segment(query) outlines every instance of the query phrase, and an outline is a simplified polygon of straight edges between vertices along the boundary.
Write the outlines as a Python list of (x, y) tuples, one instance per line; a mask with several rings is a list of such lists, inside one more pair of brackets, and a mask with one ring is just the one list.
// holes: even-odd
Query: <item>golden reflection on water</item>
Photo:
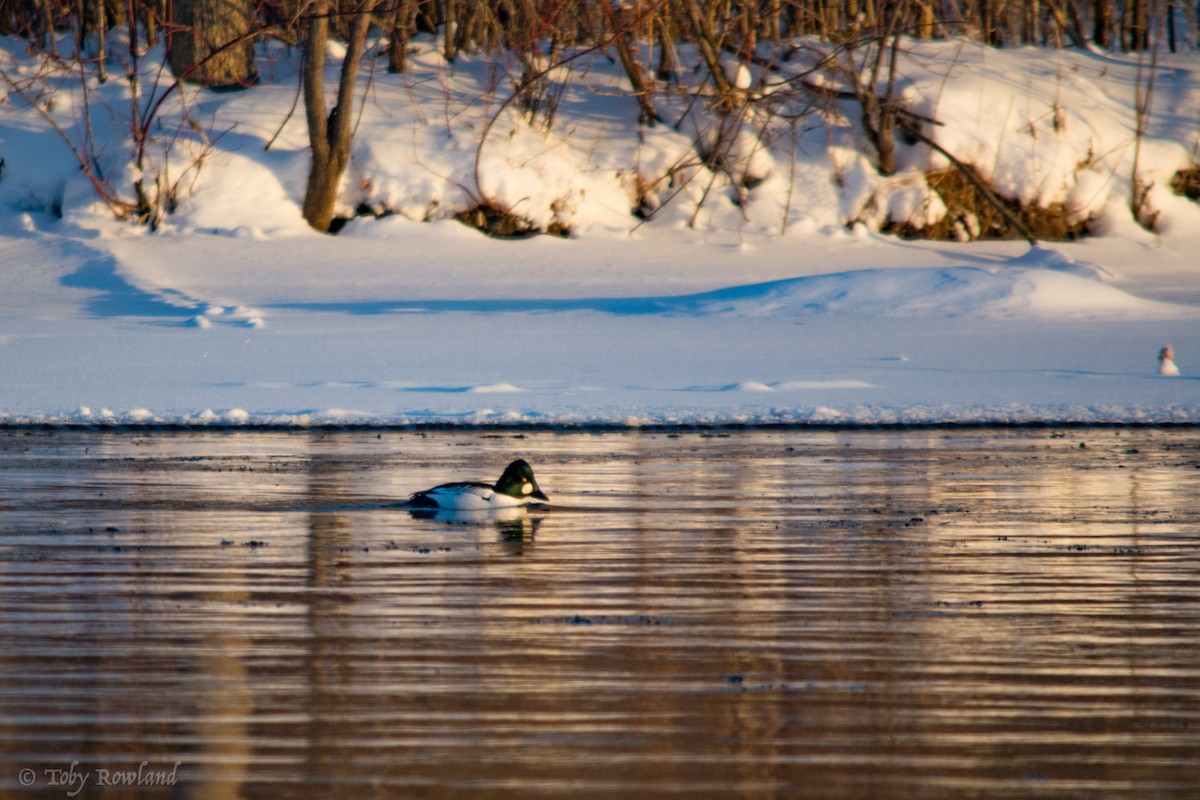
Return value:
[[(548, 433), (0, 431), (0, 795), (65, 796), (83, 781), (82, 797), (637, 797), (657, 795), (772, 798), (1051, 797), (1182, 797), (1200, 784), (1200, 433), (1194, 429)], [(395, 505), (412, 491), (449, 480), (490, 479), (517, 455), (531, 460), (553, 507), (498, 519), (420, 518)]]

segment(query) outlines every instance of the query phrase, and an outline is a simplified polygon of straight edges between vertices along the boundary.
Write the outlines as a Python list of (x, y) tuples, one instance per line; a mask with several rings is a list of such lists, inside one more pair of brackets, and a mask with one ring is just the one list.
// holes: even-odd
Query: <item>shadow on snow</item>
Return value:
[[(185, 319), (194, 314), (195, 302), (180, 293), (170, 290), (157, 294), (144, 291), (132, 285), (117, 273), (115, 259), (109, 256), (93, 256), (74, 272), (60, 278), (60, 284), (65, 287), (88, 290), (97, 293), (85, 301), (84, 311), (93, 318), (144, 317)], [(174, 294), (178, 296), (181, 304), (175, 305), (164, 299), (162, 294)]]

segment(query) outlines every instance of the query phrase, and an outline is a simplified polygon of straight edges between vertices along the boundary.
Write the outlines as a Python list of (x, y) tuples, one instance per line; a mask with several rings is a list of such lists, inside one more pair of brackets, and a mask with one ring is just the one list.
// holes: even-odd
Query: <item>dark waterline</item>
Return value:
[[(1172, 798), (1197, 795), (1200, 778), (1200, 429), (1076, 428), (584, 430), (116, 430), (13, 428), (0, 430), (0, 796), (91, 797), (485, 797)], [(448, 480), (493, 479), (518, 455), (531, 461), (552, 508), (498, 519), (422, 519), (395, 505), (411, 492)]]

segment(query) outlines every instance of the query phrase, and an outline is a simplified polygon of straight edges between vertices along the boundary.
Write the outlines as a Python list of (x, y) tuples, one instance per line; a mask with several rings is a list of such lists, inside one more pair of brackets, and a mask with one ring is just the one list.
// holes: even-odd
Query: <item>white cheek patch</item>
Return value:
[(533, 490), (533, 485), (527, 482), (522, 484), (521, 489), (522, 494), (527, 495), (532, 494)]

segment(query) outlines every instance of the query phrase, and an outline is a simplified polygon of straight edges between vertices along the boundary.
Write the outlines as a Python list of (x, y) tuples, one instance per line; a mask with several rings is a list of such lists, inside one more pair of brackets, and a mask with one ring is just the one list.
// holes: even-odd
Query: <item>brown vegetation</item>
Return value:
[(1172, 189), (1177, 195), (1184, 196), (1194, 201), (1200, 201), (1200, 164), (1195, 164), (1190, 167), (1177, 171), (1172, 178), (1170, 185)]
[[(969, 179), (962, 170), (951, 167), (926, 173), (928, 184), (941, 198), (947, 209), (945, 216), (936, 222), (919, 229), (910, 224), (886, 223), (884, 230), (903, 237), (940, 240), (1015, 239), (1032, 237), (1037, 240), (1072, 240), (1088, 233), (1088, 219), (1082, 219), (1062, 202), (1046, 207), (1023, 205), (1017, 201), (987, 195), (979, 188), (980, 184)], [(1007, 214), (1001, 212), (997, 204), (1004, 206)]]
[(526, 238), (544, 233), (566, 237), (570, 233), (567, 227), (558, 222), (553, 222), (544, 232), (535, 224), (494, 203), (485, 201), (456, 215), (455, 219), (492, 237), (507, 239)]

